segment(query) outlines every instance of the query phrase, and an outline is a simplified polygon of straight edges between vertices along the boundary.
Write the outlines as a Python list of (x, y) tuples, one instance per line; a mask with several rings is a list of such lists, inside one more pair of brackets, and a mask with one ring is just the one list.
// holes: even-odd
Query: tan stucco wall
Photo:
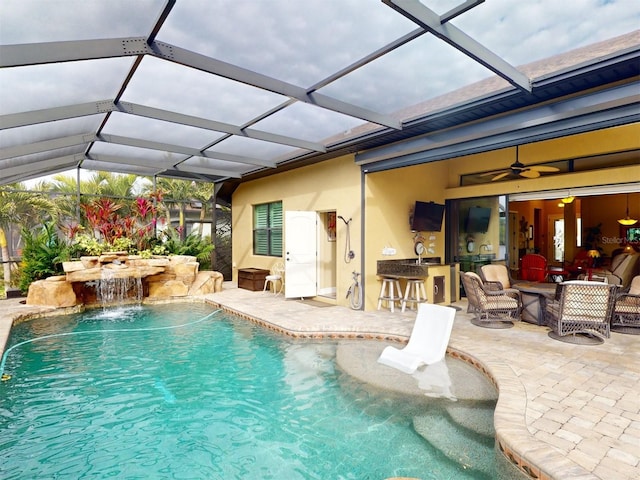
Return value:
[[(345, 225), (338, 219), (335, 257), (337, 303), (345, 304), (345, 293), (351, 282), (351, 272), (364, 266), (366, 291), (365, 310), (375, 309), (380, 286), (376, 273), (377, 260), (388, 259), (415, 258), (413, 236), (409, 226), (409, 211), (416, 200), (444, 203), (445, 199), (476, 197), (587, 186), (640, 182), (640, 165), (585, 172), (570, 173), (459, 188), (459, 175), (504, 168), (515, 160), (515, 147), (497, 151), (382, 172), (366, 174), (364, 181), (366, 241), (361, 252), (362, 217), (360, 211), (361, 180), (359, 167), (355, 165), (353, 156), (347, 156), (242, 184), (233, 195), (233, 244), (234, 280), (237, 280), (237, 268), (251, 267), (270, 268), (275, 258), (252, 255), (252, 204), (283, 200), (283, 210), (335, 211), (347, 219), (351, 217), (351, 248), (355, 253), (355, 259), (349, 264), (344, 263)], [(521, 146), (519, 156), (523, 164), (540, 163), (560, 159), (636, 149), (640, 149), (640, 123), (628, 126), (609, 128), (601, 131)], [(436, 238), (425, 243), (435, 243), (433, 256), (445, 257), (444, 224), (442, 232), (433, 234)], [(496, 245), (495, 232), (491, 231), (475, 241), (477, 246), (488, 243)], [(615, 219), (603, 231), (608, 235), (617, 235)], [(396, 255), (382, 256), (383, 247), (396, 248)], [(631, 215), (640, 216), (639, 205), (630, 205)], [(591, 212), (583, 214), (584, 225), (591, 225)], [(594, 214), (601, 209), (602, 204), (587, 208)], [(611, 206), (617, 216), (620, 206)]]
[(360, 168), (353, 162), (353, 156), (343, 157), (261, 179), (241, 184), (233, 196), (232, 220), (233, 236), (233, 280), (237, 281), (237, 269), (251, 267), (270, 269), (277, 258), (253, 255), (252, 244), (252, 208), (255, 204), (278, 201), (283, 201), (283, 211), (294, 210), (324, 212), (333, 211), (347, 219), (352, 218), (350, 225), (351, 247), (356, 257), (349, 263), (344, 262), (344, 252), (346, 240), (346, 226), (341, 220), (337, 221), (335, 250), (332, 254), (331, 246), (325, 245), (327, 238), (321, 234), (319, 250), (324, 257), (319, 267), (320, 287), (326, 286), (326, 275), (330, 269), (329, 262), (332, 257), (335, 261), (336, 269), (336, 288), (338, 304), (344, 304), (345, 293), (351, 283), (351, 272), (355, 270), (360, 271), (361, 249)]
[[(365, 288), (366, 294), (365, 309), (376, 309), (380, 283), (376, 275), (377, 260), (417, 258), (414, 248), (414, 233), (410, 230), (409, 218), (411, 209), (417, 201), (444, 203), (445, 185), (442, 179), (446, 177), (448, 167), (445, 161), (382, 172), (367, 174), (365, 184), (365, 229), (366, 233), (365, 244)], [(433, 244), (434, 253), (429, 253), (425, 256), (437, 256), (444, 260), (444, 220), (442, 231), (426, 235), (425, 246)], [(386, 246), (396, 249), (396, 254), (392, 256), (383, 256), (382, 251)], [(431, 235), (436, 238), (430, 240)]]

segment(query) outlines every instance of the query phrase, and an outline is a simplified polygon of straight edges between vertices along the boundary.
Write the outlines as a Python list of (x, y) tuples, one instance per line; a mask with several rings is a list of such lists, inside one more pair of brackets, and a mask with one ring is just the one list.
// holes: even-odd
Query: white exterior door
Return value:
[(285, 211), (285, 298), (299, 298), (317, 296), (317, 212), (303, 211)]

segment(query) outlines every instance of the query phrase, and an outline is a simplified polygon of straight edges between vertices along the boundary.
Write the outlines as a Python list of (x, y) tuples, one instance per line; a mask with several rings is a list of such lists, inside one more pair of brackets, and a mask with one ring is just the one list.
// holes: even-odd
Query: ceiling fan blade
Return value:
[(504, 173), (509, 173), (510, 170), (508, 169), (503, 169), (495, 171), (487, 172), (480, 174), (480, 176), (490, 176), (499, 174)]
[(540, 172), (528, 169), (527, 169), (520, 172), (520, 176), (527, 178), (536, 178), (540, 177)]
[(550, 166), (534, 166), (536, 165), (528, 167), (532, 170), (540, 172), (556, 172), (560, 170), (559, 168)]
[(510, 174), (510, 171), (505, 171), (495, 176), (492, 180), (493, 181), (499, 180), (505, 177)]

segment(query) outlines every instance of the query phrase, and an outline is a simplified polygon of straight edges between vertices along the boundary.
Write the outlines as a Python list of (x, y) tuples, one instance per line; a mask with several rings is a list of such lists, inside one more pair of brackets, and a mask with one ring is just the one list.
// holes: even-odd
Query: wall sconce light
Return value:
[(627, 192), (626, 201), (626, 217), (618, 220), (618, 223), (624, 226), (631, 226), (637, 223), (639, 221), (636, 219), (634, 219), (629, 216), (629, 195)]

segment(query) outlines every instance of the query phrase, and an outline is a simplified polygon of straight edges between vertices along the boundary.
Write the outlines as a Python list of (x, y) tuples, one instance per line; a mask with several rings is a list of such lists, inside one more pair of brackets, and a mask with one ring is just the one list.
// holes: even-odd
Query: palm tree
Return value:
[[(185, 207), (186, 203), (196, 198), (196, 190), (194, 182), (164, 178), (157, 179), (157, 189), (164, 193), (163, 203), (177, 206), (179, 214), (179, 230), (181, 239), (184, 240), (185, 236)], [(167, 209), (167, 223), (169, 226), (171, 222), (169, 209)]]
[[(130, 198), (133, 194), (133, 189), (138, 177), (132, 174), (116, 174), (109, 172), (99, 172), (94, 172), (86, 179), (80, 179), (80, 193), (81, 197), (80, 202), (84, 204), (89, 203), (93, 196), (97, 196), (124, 198)], [(78, 217), (77, 206), (77, 182), (75, 177), (61, 174), (54, 176), (52, 181), (43, 183), (39, 189), (60, 194), (54, 199), (59, 209), (63, 218), (74, 219)]]
[[(205, 223), (207, 214), (210, 209), (210, 204), (213, 193), (214, 187), (213, 183), (197, 183), (196, 187), (194, 191), (194, 196), (201, 204), (200, 216), (198, 228), (198, 233), (201, 238), (203, 229), (203, 224)], [(212, 237), (214, 236), (215, 226), (212, 226)]]
[(11, 224), (19, 224), (26, 228), (29, 228), (39, 223), (44, 223), (47, 218), (57, 217), (57, 211), (56, 206), (46, 197), (40, 194), (27, 192), (25, 185), (19, 183), (7, 185), (0, 190), (0, 251), (3, 262), (4, 285), (5, 291), (10, 287), (11, 279), (11, 265), (6, 232)]

